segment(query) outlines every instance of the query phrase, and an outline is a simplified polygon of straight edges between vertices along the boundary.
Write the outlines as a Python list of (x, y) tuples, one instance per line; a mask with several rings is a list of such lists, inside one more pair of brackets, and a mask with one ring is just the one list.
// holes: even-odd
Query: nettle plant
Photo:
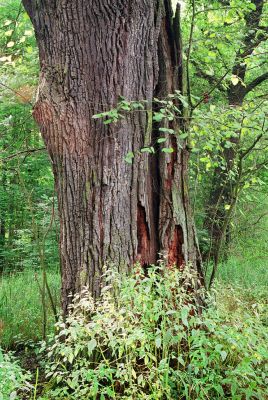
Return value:
[(23, 394), (29, 398), (31, 394), (33, 388), (30, 383), (31, 377), (30, 373), (23, 370), (11, 352), (5, 353), (0, 349), (0, 400), (7, 400), (18, 399), (19, 394), (23, 395)]
[[(43, 399), (138, 399), (226, 399), (265, 398), (268, 379), (268, 355), (266, 347), (268, 336), (267, 329), (250, 316), (245, 317), (242, 322), (232, 324), (226, 315), (221, 316), (213, 304), (200, 315), (196, 296), (191, 290), (197, 279), (187, 267), (183, 272), (176, 269), (168, 269), (162, 264), (157, 267), (151, 267), (146, 274), (140, 265), (136, 265), (132, 275), (122, 277), (112, 269), (107, 270), (105, 283), (99, 300), (93, 300), (87, 289), (77, 296), (65, 322), (61, 321), (56, 325), (58, 333), (45, 351), (48, 358), (47, 369), (48, 384)], [(199, 297), (204, 294), (200, 290)]]

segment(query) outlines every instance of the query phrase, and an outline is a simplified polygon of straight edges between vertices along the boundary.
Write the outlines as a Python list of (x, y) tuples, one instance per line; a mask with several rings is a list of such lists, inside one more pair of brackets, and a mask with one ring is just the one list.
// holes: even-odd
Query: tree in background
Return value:
[(196, 126), (192, 133), (193, 137), (198, 137), (197, 142), (204, 135), (203, 154), (197, 159), (206, 166), (206, 173), (213, 170), (209, 194), (206, 190), (204, 226), (209, 240), (209, 245), (203, 246), (203, 255), (207, 258), (213, 260), (214, 264), (218, 264), (225, 244), (230, 240), (230, 226), (235, 205), (242, 188), (250, 182), (250, 176), (255, 179), (259, 170), (267, 165), (267, 158), (262, 150), (266, 150), (265, 137), (266, 128), (265, 117), (265, 90), (268, 76), (267, 65), (267, 5), (263, 0), (245, 1), (236, 0), (228, 1), (199, 2), (193, 0), (188, 3), (189, 38), (187, 65), (188, 75), (188, 90), (190, 94), (198, 94), (201, 99), (196, 103), (203, 111), (203, 115), (194, 115), (193, 122)]
[[(253, 6), (251, 10), (245, 12), (243, 35), (239, 48), (235, 53), (234, 64), (232, 67), (232, 80), (226, 91), (227, 100), (230, 107), (239, 107), (243, 106), (244, 100), (247, 95), (268, 79), (268, 70), (252, 77), (252, 72), (250, 75), (250, 66), (247, 61), (250, 57), (256, 55), (257, 48), (268, 39), (268, 32), (267, 25), (265, 26), (262, 18), (263, 14), (264, 0), (255, 0), (249, 4)], [(212, 242), (210, 251), (212, 258), (217, 259), (219, 256), (221, 236), (227, 236), (227, 241), (230, 228), (228, 224), (223, 232), (228, 212), (225, 205), (231, 205), (234, 194), (233, 186), (235, 187), (229, 175), (233, 168), (235, 161), (240, 139), (238, 134), (231, 137), (230, 141), (232, 145), (228, 148), (225, 147), (222, 155), (226, 165), (225, 171), (218, 167), (215, 170), (211, 190), (207, 207), (207, 215), (205, 224)], [(257, 73), (259, 65), (253, 69), (257, 69)]]
[[(38, 100), (34, 108), (34, 116), (40, 127), (53, 167), (57, 193), (61, 229), (60, 248), (62, 275), (62, 298), (64, 312), (70, 300), (69, 293), (73, 294), (87, 283), (94, 297), (99, 295), (104, 264), (114, 263), (121, 271), (129, 269), (137, 260), (144, 266), (157, 262), (160, 253), (165, 256), (169, 265), (175, 264), (180, 267), (189, 262), (196, 270), (201, 268), (195, 233), (190, 211), (187, 187), (188, 153), (184, 141), (174, 135), (167, 139), (173, 149), (168, 155), (159, 150), (153, 155), (136, 151), (157, 139), (158, 131), (152, 122), (152, 107), (154, 97), (163, 98), (181, 87), (181, 51), (177, 25), (179, 10), (174, 20), (170, 1), (147, 0), (143, 1), (81, 0), (60, 2), (44, 0), (38, 3), (33, 0), (24, 0), (23, 3), (32, 21), (35, 31), (40, 57), (40, 79)], [(105, 124), (91, 117), (116, 106), (120, 95), (130, 101), (146, 100), (147, 110), (130, 114), (116, 124)], [(136, 154), (131, 165), (125, 162), (124, 157), (130, 153)]]

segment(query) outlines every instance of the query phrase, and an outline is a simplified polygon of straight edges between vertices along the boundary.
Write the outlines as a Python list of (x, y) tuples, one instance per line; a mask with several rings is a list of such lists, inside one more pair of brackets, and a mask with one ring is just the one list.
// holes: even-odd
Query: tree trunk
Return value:
[(180, 51), (173, 27), (170, 0), (72, 0), (40, 0), (37, 6), (35, 1), (23, 0), (34, 26), (39, 49), (41, 70), (38, 100), (34, 109), (34, 116), (39, 125), (52, 162), (57, 190), (61, 230), (60, 245), (62, 276), (62, 304), (65, 313), (72, 295), (87, 283), (94, 297), (100, 294), (103, 265), (115, 265), (119, 271), (127, 271), (138, 260), (143, 265), (156, 263), (160, 253), (165, 255), (169, 264), (180, 266), (190, 262), (195, 269), (199, 268), (200, 260), (189, 205), (187, 186), (188, 153), (175, 136), (170, 140), (176, 152), (167, 155), (159, 151), (156, 155), (140, 154), (135, 157), (132, 165), (125, 163), (124, 158), (129, 151), (135, 152), (149, 144), (158, 133), (150, 128), (150, 111), (132, 113), (116, 124), (104, 125), (102, 121), (93, 119), (93, 115), (115, 107), (119, 96), (123, 96), (128, 100), (147, 100), (149, 111), (155, 96), (165, 96), (177, 89), (181, 78), (178, 73)]
[[(225, 205), (232, 205), (237, 200), (233, 198), (234, 189), (237, 183), (231, 181), (229, 177), (229, 172), (233, 169), (239, 145), (239, 138), (235, 136), (229, 139), (232, 143), (232, 147), (228, 149), (225, 148), (222, 152), (222, 157), (225, 162), (226, 170), (224, 171), (219, 167), (215, 168), (211, 189), (206, 209), (206, 217), (204, 222), (204, 226), (207, 230), (210, 241), (210, 250), (203, 252), (203, 257), (207, 259), (212, 259), (216, 267), (220, 258), (220, 252), (224, 245), (230, 243), (230, 222), (225, 219), (230, 217), (229, 211), (225, 209)], [(255, 5), (255, 9), (245, 15), (245, 34), (236, 56), (232, 70), (232, 74), (238, 77), (239, 81), (237, 85), (230, 84), (227, 93), (227, 99), (230, 107), (242, 107), (245, 96), (268, 78), (268, 74), (265, 73), (254, 79), (246, 86), (243, 84), (247, 73), (247, 64), (244, 60), (250, 56), (262, 41), (266, 40), (265, 29), (261, 24), (263, 12), (264, 0), (254, 0), (251, 2)]]
[[(224, 148), (224, 143), (222, 143), (223, 147), (221, 156), (225, 164), (225, 171), (220, 166), (216, 167), (213, 176), (209, 198), (206, 208), (206, 217), (204, 222), (204, 226), (208, 233), (210, 244), (209, 250), (203, 254), (203, 258), (209, 260), (213, 260), (214, 265), (214, 269), (216, 269), (220, 259), (222, 248), (230, 243), (230, 221), (226, 221), (229, 216), (229, 207), (237, 200), (233, 198), (236, 186), (236, 179), (231, 180), (229, 175), (234, 169), (239, 143), (239, 136), (233, 136), (229, 139), (233, 146), (229, 148)], [(241, 107), (245, 97), (243, 84), (239, 83), (237, 86), (231, 85), (228, 91), (228, 103), (230, 107)], [(215, 274), (211, 275), (214, 281)], [(228, 209), (224, 207), (228, 205)]]

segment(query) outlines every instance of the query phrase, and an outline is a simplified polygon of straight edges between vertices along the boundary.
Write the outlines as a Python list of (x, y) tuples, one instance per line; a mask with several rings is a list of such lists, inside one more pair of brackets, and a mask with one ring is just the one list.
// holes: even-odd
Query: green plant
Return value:
[[(42, 304), (40, 290), (39, 286), (42, 279), (41, 272), (26, 271), (24, 272), (9, 274), (3, 274), (0, 278), (0, 340), (3, 347), (10, 348), (16, 344), (31, 340), (37, 341), (42, 339), (43, 317)], [(52, 292), (54, 300), (58, 307), (60, 302), (60, 275), (56, 272), (49, 271), (47, 274), (48, 283)], [(46, 302), (48, 329), (48, 333), (52, 333), (54, 328), (54, 317), (48, 297)]]
[(268, 331), (266, 326), (252, 314), (243, 314), (243, 318), (232, 320), (226, 308), (217, 310), (214, 302), (199, 316), (200, 306), (190, 291), (197, 279), (187, 268), (181, 272), (175, 269), (166, 269), (163, 264), (160, 268), (152, 267), (145, 273), (138, 265), (131, 277), (120, 278), (117, 273), (108, 270), (106, 276), (109, 282), (104, 286), (100, 301), (93, 301), (86, 288), (81, 295), (76, 297), (74, 304), (66, 321), (57, 324), (58, 333), (47, 350), (48, 354), (47, 375), (50, 381), (47, 387), (47, 399), (102, 399), (111, 398), (134, 399), (234, 399), (255, 398), (264, 399), (267, 394), (268, 372), (268, 353), (266, 347)]
[(30, 373), (25, 371), (19, 366), (18, 362), (11, 353), (5, 353), (0, 349), (0, 400), (13, 400), (21, 397), (18, 397), (20, 393), (25, 393), (28, 397), (32, 390), (32, 386), (29, 382), (31, 378)]

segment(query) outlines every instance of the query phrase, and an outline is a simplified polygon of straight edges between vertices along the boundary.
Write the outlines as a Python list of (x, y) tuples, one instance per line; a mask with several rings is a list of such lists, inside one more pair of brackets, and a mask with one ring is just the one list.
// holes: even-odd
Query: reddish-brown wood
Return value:
[(188, 154), (184, 144), (176, 138), (169, 139), (175, 150), (173, 154), (164, 154), (159, 150), (156, 155), (140, 154), (135, 157), (132, 166), (126, 163), (123, 158), (130, 150), (134, 153), (157, 137), (157, 131), (148, 129), (150, 111), (132, 113), (118, 124), (104, 125), (101, 120), (92, 119), (93, 115), (116, 106), (119, 95), (129, 100), (147, 100), (149, 111), (155, 96), (164, 97), (178, 88), (182, 79), (179, 42), (172, 24), (171, 5), (169, 0), (84, 0), (38, 1), (24, 0), (24, 4), (33, 22), (39, 49), (41, 69), (38, 100), (34, 110), (34, 116), (39, 125), (51, 159), (56, 183), (61, 227), (60, 247), (62, 270), (62, 292), (63, 306), (65, 313), (69, 302), (68, 296), (87, 284), (95, 297), (100, 293), (103, 264), (114, 264), (120, 271), (127, 270), (138, 260), (145, 265), (156, 262), (161, 254), (176, 265), (191, 262), (195, 269), (200, 262), (190, 210), (187, 189)]

